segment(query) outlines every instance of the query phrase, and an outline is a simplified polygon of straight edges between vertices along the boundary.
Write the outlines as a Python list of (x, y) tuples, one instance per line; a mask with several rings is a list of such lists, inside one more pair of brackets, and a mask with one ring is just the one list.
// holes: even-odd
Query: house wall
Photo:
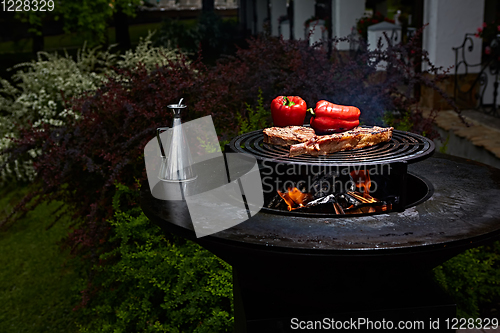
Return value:
[(271, 32), (273, 36), (278, 36), (279, 34), (279, 27), (278, 20), (280, 16), (283, 16), (287, 14), (287, 0), (275, 0), (271, 1)]
[(306, 36), (305, 33), (305, 24), (304, 26), (305, 21), (314, 16), (315, 12), (315, 1), (309, 0), (293, 0), (294, 10), (294, 28), (293, 26), (294, 39), (297, 40), (301, 39), (304, 40)]
[[(424, 13), (423, 23), (428, 25), (424, 28), (422, 46), (428, 53), (429, 59), (434, 66), (441, 67), (445, 70), (450, 69), (448, 77), (437, 85), (449, 96), (454, 97), (455, 81), (455, 69), (451, 67), (455, 66), (455, 53), (453, 48), (462, 45), (466, 33), (474, 33), (483, 25), (485, 0), (424, 0)], [(420, 102), (422, 106), (438, 109), (449, 109), (452, 107), (438, 93), (430, 88), (422, 86)], [(481, 60), (481, 40), (477, 38), (474, 42), (474, 47), (472, 51), (465, 51), (468, 64), (479, 64)], [(477, 76), (473, 73), (480, 72), (480, 66), (469, 68), (467, 76), (463, 78), (464, 84), (470, 86)], [(457, 107), (462, 108), (473, 108), (476, 102), (474, 99), (464, 104), (457, 99)], [(458, 74), (465, 74), (465, 65), (456, 69)], [(427, 71), (429, 67), (425, 62), (422, 66), (422, 71)]]
[[(356, 21), (363, 16), (365, 9), (365, 0), (332, 0), (332, 37), (345, 37), (351, 34), (352, 28), (356, 26)], [(349, 50), (349, 43), (343, 42), (336, 47), (341, 50)]]
[[(452, 48), (460, 46), (464, 39), (465, 33), (475, 33), (478, 27), (482, 27), (484, 11), (484, 0), (424, 0), (424, 23), (429, 25), (424, 29), (423, 40), (423, 49), (428, 51), (430, 60), (435, 66), (447, 68), (455, 65), (455, 54)], [(481, 44), (478, 38), (478, 43), (472, 52), (467, 52), (467, 61), (472, 64), (480, 63), (481, 59)], [(427, 66), (424, 66), (423, 70), (428, 70)]]
[(257, 33), (262, 33), (264, 30), (264, 24), (266, 20), (268, 17), (268, 1), (266, 0), (252, 0), (256, 2), (256, 6), (257, 26)]

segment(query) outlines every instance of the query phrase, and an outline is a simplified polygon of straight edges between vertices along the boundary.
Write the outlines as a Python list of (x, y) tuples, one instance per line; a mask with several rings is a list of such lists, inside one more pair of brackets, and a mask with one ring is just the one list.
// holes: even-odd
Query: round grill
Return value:
[(289, 149), (286, 147), (267, 144), (263, 142), (263, 130), (258, 130), (252, 132), (246, 133), (235, 138), (229, 143), (229, 147), (235, 152), (248, 153), (254, 156), (259, 160), (266, 161), (292, 164), (313, 165), (330, 165), (349, 166), (358, 165), (391, 163), (404, 161), (411, 163), (427, 158), (434, 152), (435, 146), (432, 141), (422, 136), (412, 133), (394, 130), (391, 141), (378, 144), (370, 147), (338, 152), (323, 156), (312, 156), (305, 154), (293, 157), (288, 157)]

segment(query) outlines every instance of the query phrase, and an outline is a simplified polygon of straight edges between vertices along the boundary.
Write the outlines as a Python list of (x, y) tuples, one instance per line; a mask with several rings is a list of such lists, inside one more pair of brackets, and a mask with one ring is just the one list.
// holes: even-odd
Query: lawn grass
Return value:
[[(78, 284), (79, 277), (68, 262), (69, 254), (60, 250), (60, 240), (67, 234), (70, 222), (69, 218), (64, 218), (53, 224), (54, 220), (53, 211), (57, 208), (57, 204), (46, 205), (42, 204), (6, 230), (0, 230), (0, 299), (0, 332), (74, 332), (78, 330), (75, 323), (78, 313), (72, 310), (78, 294), (74, 287)], [(19, 198), (27, 191), (26, 187), (11, 186), (0, 189), (0, 204), (2, 217), (8, 212)]]

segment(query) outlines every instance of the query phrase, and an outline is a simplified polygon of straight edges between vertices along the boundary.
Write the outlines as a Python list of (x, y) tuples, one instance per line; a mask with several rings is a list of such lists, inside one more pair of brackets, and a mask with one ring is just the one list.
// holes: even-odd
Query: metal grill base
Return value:
[[(365, 320), (372, 322), (392, 322), (396, 326), (400, 321), (420, 325), (427, 331), (449, 332), (445, 325), (444, 318), (456, 318), (456, 307), (453, 301), (433, 282), (428, 270), (424, 273), (410, 269), (394, 269), (377, 274), (381, 269), (353, 269), (347, 266), (331, 268), (321, 267), (284, 267), (280, 265), (272, 267), (263, 265), (259, 267), (249, 267), (245, 266), (233, 266), (234, 299), (235, 309), (235, 332), (259, 333), (295, 332), (299, 323), (320, 322), (345, 321), (350, 323)], [(359, 326), (352, 331), (376, 331), (375, 327)], [(440, 330), (430, 326), (434, 320), (440, 320)], [(367, 272), (373, 273), (367, 278)]]
[[(377, 309), (390, 312), (391, 307), (409, 319), (415, 313), (425, 320), (456, 317), (453, 306), (432, 283), (426, 272), (467, 249), (483, 245), (500, 238), (500, 208), (497, 201), (500, 196), (500, 173), (498, 169), (463, 159), (437, 153), (434, 157), (409, 165), (409, 171), (428, 180), (434, 187), (434, 196), (405, 211), (379, 215), (338, 219), (286, 216), (261, 212), (237, 226), (203, 238), (196, 238), (185, 201), (164, 201), (153, 198), (146, 183), (142, 187), (141, 206), (146, 216), (168, 233), (174, 233), (198, 243), (233, 266), (236, 272), (235, 297), (236, 324), (249, 327), (272, 322), (279, 326), (280, 319), (292, 316), (325, 315), (350, 314), (363, 315), (368, 311), (377, 317)], [(235, 332), (246, 332), (240, 326)], [(441, 320), (441, 330), (446, 327)]]

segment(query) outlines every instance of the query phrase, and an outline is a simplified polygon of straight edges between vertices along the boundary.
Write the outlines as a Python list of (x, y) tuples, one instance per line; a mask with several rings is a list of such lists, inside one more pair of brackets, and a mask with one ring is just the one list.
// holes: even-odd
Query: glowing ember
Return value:
[(346, 211), (346, 214), (356, 214), (375, 213), (389, 211), (393, 208), (391, 204), (385, 204), (383, 205), (371, 206), (367, 206), (354, 209), (349, 209), (351, 210)]
[(347, 194), (353, 197), (363, 203), (372, 203), (379, 202), (379, 200), (373, 197), (366, 193), (362, 194), (358, 192), (347, 192)]
[(342, 207), (336, 202), (333, 204), (334, 210), (335, 208), (335, 213), (338, 215), (344, 215), (345, 213)]
[(312, 200), (313, 196), (312, 195), (308, 193), (304, 193), (295, 187), (293, 188), (288, 188), (288, 192), (284, 193), (278, 190), (278, 193), (283, 199), (287, 204), (288, 208), (289, 211), (302, 207), (308, 202)]

